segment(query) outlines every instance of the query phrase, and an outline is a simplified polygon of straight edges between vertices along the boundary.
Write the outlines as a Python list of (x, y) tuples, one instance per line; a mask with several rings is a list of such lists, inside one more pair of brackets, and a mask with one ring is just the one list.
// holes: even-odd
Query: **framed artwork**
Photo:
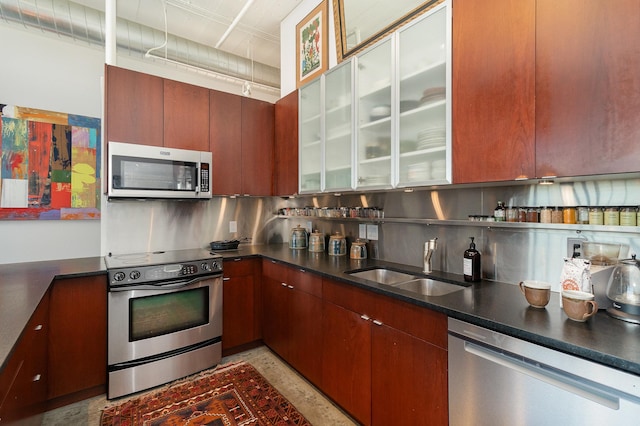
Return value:
[(300, 86), (320, 75), (328, 69), (328, 27), (327, 20), (328, 12), (327, 0), (323, 0), (320, 4), (299, 23), (296, 27), (296, 70), (297, 81), (296, 88)]

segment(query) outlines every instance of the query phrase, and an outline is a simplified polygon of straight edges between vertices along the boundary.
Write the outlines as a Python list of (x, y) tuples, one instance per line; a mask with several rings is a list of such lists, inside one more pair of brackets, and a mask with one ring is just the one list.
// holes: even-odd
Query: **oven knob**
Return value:
[(135, 270), (130, 273), (130, 279), (135, 280), (139, 278), (140, 278), (141, 273), (139, 271)]
[(126, 276), (124, 272), (116, 272), (113, 277), (114, 281), (120, 281), (124, 280)]
[(208, 264), (206, 263), (202, 263), (201, 266), (202, 270), (207, 271), (210, 269)]
[(212, 264), (212, 270), (218, 270), (220, 269), (219, 265), (217, 261), (213, 261)]

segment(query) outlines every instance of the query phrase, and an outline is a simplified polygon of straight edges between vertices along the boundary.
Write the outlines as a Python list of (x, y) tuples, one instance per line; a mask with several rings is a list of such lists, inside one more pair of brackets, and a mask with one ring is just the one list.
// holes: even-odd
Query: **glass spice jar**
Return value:
[(589, 222), (589, 211), (588, 207), (584, 206), (579, 206), (575, 209), (577, 210), (576, 216), (576, 223), (581, 224), (588, 224)]
[(551, 223), (563, 223), (563, 208), (561, 207), (557, 207), (557, 206), (552, 209), (551, 216)]
[(518, 208), (516, 207), (508, 207), (506, 210), (506, 215), (505, 213), (506, 218), (506, 222), (517, 222), (518, 220)]
[(575, 224), (577, 220), (576, 214), (577, 212), (575, 207), (564, 207), (563, 212), (563, 223), (566, 224)]
[(600, 207), (590, 207), (589, 210), (589, 224), (592, 225), (603, 225), (604, 221), (604, 212), (602, 208)]
[(620, 207), (620, 218), (619, 222), (621, 226), (637, 226), (637, 212), (635, 207)]
[(620, 217), (619, 208), (617, 207), (607, 207), (604, 212), (604, 225), (613, 226), (619, 226), (620, 224)]
[(540, 223), (551, 223), (552, 221), (552, 209), (549, 207), (542, 207), (540, 211)]
[(518, 222), (527, 222), (527, 208), (525, 207), (519, 207), (518, 210)]
[(535, 223), (539, 222), (539, 212), (537, 208), (535, 207), (528, 207), (526, 221)]

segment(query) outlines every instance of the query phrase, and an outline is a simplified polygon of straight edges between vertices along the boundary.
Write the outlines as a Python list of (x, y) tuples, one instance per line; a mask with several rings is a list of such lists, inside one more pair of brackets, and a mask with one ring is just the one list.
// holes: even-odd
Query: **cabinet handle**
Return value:
[(33, 378), (33, 382), (37, 382), (40, 381), (41, 377), (41, 375), (40, 374), (36, 374)]
[(369, 321), (370, 319), (371, 318), (366, 315), (364, 313), (362, 316), (361, 314), (361, 319), (366, 320), (364, 321)]
[(274, 260), (269, 261), (274, 264), (278, 263)]
[(286, 286), (290, 289), (291, 289), (295, 288), (291, 285)]
[(372, 321), (375, 325), (380, 326), (383, 324), (381, 321), (377, 320), (374, 320)]
[(232, 279), (229, 277), (225, 277), (224, 276), (223, 281), (229, 281)]
[(286, 287), (287, 287), (287, 284), (283, 282), (282, 281), (281, 286)]
[(304, 273), (305, 271), (306, 273), (306, 270), (301, 268), (300, 267), (299, 271)]
[(42, 330), (43, 326), (42, 324), (39, 324), (33, 328), (35, 329), (33, 330), (38, 331)]
[(233, 261), (235, 262), (240, 261), (243, 259), (241, 258), (234, 258)]

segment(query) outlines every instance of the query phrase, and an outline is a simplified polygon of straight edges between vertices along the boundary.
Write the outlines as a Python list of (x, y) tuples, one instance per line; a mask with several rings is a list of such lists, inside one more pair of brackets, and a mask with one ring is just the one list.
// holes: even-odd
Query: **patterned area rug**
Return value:
[(222, 366), (170, 384), (158, 390), (107, 407), (102, 411), (101, 426), (166, 425), (209, 425), (213, 426), (256, 425), (311, 425), (275, 388), (246, 361)]

